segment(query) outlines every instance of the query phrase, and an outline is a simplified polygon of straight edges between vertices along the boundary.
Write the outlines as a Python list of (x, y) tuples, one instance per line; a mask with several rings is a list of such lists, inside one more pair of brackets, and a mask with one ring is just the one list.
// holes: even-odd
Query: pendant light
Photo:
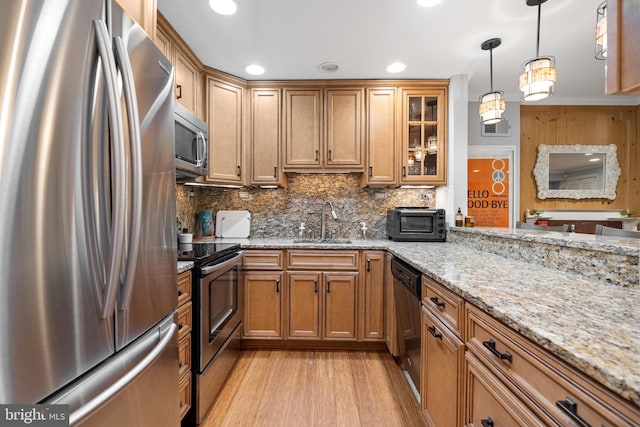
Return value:
[(602, 60), (606, 59), (607, 55), (607, 1), (605, 0), (599, 5), (597, 9), (596, 31), (595, 38), (596, 36), (595, 45), (595, 58)]
[(497, 123), (503, 120), (502, 115), (505, 110), (505, 101), (502, 99), (503, 91), (493, 91), (493, 77), (492, 54), (493, 49), (501, 45), (501, 38), (495, 38), (484, 41), (481, 45), (482, 50), (490, 50), (490, 92), (486, 93), (480, 97), (479, 113), (481, 120), (481, 124), (492, 124)]
[(535, 101), (543, 99), (553, 95), (554, 91), (554, 86), (556, 79), (555, 58), (551, 56), (539, 56), (540, 25), (541, 9), (541, 4), (548, 0), (526, 0), (527, 6), (538, 6), (536, 51), (536, 57), (523, 64), (524, 71), (519, 80), (519, 89), (523, 92), (522, 101)]

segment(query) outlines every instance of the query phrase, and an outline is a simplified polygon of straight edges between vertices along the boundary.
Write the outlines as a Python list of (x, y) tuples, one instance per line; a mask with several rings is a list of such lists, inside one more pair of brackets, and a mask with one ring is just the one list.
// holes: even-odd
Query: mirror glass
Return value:
[(538, 147), (538, 156), (534, 170), (539, 198), (568, 198), (572, 199), (599, 198), (615, 199), (616, 195), (615, 191), (620, 172), (616, 154), (616, 146), (612, 144), (603, 146), (585, 145), (564, 145), (550, 146), (542, 144)]

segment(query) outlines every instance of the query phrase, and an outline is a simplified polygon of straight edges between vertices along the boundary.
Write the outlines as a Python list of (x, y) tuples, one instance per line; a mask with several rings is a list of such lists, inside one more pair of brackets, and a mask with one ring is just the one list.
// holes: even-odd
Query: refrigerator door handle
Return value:
[(131, 209), (129, 220), (128, 244), (119, 305), (119, 310), (127, 310), (131, 300), (136, 267), (137, 255), (139, 249), (142, 214), (142, 182), (141, 135), (138, 106), (133, 73), (125, 44), (122, 38), (118, 36), (114, 39), (116, 61), (122, 73), (123, 89), (128, 121), (131, 173)]
[(171, 342), (177, 330), (175, 323), (172, 323), (156, 346), (134, 367), (123, 376), (88, 402), (70, 414), (69, 419), (69, 424), (74, 425), (91, 414), (121, 391), (157, 360)]
[(124, 243), (125, 229), (124, 217), (126, 212), (125, 199), (126, 195), (125, 178), (124, 128), (121, 109), (117, 89), (117, 73), (114, 59), (111, 52), (108, 31), (104, 22), (96, 19), (94, 25), (99, 56), (102, 61), (108, 104), (109, 118), (112, 142), (111, 147), (111, 163), (113, 172), (112, 177), (113, 188), (112, 207), (111, 252), (107, 266), (108, 271), (101, 309), (100, 318), (107, 318), (113, 315), (119, 282)]

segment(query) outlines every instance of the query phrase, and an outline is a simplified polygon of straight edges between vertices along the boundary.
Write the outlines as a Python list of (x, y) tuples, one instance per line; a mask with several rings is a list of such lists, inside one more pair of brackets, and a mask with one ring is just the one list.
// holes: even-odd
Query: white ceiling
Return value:
[[(432, 8), (422, 8), (413, 0), (237, 0), (238, 12), (231, 16), (219, 16), (208, 7), (208, 0), (158, 0), (158, 8), (198, 56), (205, 65), (250, 80), (333, 79), (445, 79), (463, 73), (469, 76), (469, 100), (473, 101), (489, 90), (489, 52), (480, 49), (481, 42), (499, 36), (503, 45), (493, 50), (494, 90), (504, 90), (507, 101), (518, 101), (521, 94), (517, 87), (522, 63), (535, 56), (537, 7), (526, 6), (526, 0), (446, 0)], [(566, 104), (640, 104), (640, 97), (604, 96), (605, 62), (594, 59), (594, 37), (597, 7), (603, 0), (550, 0), (542, 5), (540, 55), (556, 56), (557, 78), (555, 96), (541, 103)], [(243, 67), (255, 62), (266, 68), (265, 74), (258, 77), (247, 75)], [(397, 74), (386, 73), (385, 67), (393, 61), (402, 61), (408, 66), (404, 72)], [(328, 61), (339, 63), (340, 70), (332, 74), (318, 71), (316, 66)]]

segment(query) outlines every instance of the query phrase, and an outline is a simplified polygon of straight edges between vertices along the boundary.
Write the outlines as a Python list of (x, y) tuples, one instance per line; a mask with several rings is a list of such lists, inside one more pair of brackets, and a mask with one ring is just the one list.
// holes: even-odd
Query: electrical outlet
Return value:
[(246, 200), (250, 199), (250, 193), (246, 191), (239, 191), (238, 194), (239, 199)]
[(382, 191), (376, 191), (374, 194), (374, 199), (377, 200), (385, 200), (387, 195), (386, 192)]

